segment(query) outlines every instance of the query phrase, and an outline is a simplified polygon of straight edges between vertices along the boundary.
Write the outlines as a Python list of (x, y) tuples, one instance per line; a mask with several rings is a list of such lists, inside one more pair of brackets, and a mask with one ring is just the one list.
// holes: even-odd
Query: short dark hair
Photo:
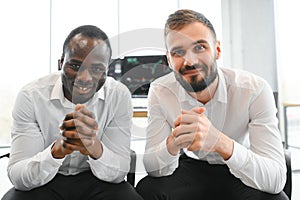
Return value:
[(71, 39), (75, 36), (80, 33), (81, 34), (84, 36), (91, 37), (89, 38), (94, 38), (102, 40), (106, 43), (110, 51), (110, 58), (112, 54), (112, 51), (110, 43), (110, 42), (106, 33), (99, 28), (95, 26), (91, 25), (82, 25), (84, 26), (80, 26), (71, 31), (70, 33), (65, 40), (63, 45), (63, 49), (62, 58), (65, 56), (65, 51), (69, 44)]
[(179, 30), (183, 28), (186, 25), (197, 21), (201, 23), (210, 29), (213, 35), (215, 40), (216, 40), (216, 33), (213, 26), (209, 20), (202, 14), (198, 12), (192, 10), (186, 9), (180, 9), (182, 10), (178, 10), (172, 14), (170, 14), (166, 22), (164, 32), (165, 38), (169, 32), (173, 30)]

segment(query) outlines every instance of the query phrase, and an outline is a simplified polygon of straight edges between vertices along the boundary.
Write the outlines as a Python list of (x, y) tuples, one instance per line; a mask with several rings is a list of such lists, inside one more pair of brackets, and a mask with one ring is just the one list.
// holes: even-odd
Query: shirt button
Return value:
[(188, 101), (190, 105), (195, 106), (197, 106), (197, 102), (194, 100), (190, 100)]

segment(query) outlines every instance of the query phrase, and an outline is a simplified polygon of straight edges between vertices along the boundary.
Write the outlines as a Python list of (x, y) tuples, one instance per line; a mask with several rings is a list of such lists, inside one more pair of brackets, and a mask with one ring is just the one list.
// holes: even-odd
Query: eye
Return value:
[(171, 56), (178, 57), (183, 57), (185, 55), (186, 51), (181, 49), (177, 49), (179, 50), (175, 50), (171, 51)]
[(74, 71), (78, 71), (80, 69), (81, 65), (77, 64), (69, 64), (69, 65)]
[(96, 73), (97, 74), (102, 73), (106, 71), (106, 67), (103, 65), (99, 65), (95, 66), (92, 66), (91, 69), (92, 73)]
[(205, 47), (202, 45), (197, 45), (193, 48), (195, 53), (199, 53), (205, 51)]

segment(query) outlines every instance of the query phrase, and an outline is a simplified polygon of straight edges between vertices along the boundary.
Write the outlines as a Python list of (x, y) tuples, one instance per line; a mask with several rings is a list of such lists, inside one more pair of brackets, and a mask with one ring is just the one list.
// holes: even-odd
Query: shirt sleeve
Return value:
[(89, 158), (88, 162), (94, 175), (100, 179), (109, 182), (118, 183), (124, 180), (125, 176), (129, 172), (130, 164), (130, 141), (131, 135), (132, 117), (133, 113), (132, 110), (131, 95), (127, 88), (119, 92), (117, 88), (116, 91), (119, 95), (110, 100), (112, 103), (108, 114), (112, 118), (107, 122), (108, 126), (104, 130), (103, 136), (101, 140), (103, 149), (103, 153), (101, 157), (96, 160)]
[(49, 182), (57, 173), (60, 166), (62, 165), (63, 159), (53, 159), (51, 152), (51, 146), (44, 148), (44, 141), (40, 130), (35, 118), (33, 105), (28, 94), (21, 90), (16, 100), (13, 111), (13, 116), (12, 137), (10, 158), (7, 170), (8, 170), (8, 175), (15, 188), (21, 190), (29, 190), (43, 185)]
[(172, 174), (178, 166), (178, 161), (179, 155), (174, 156), (169, 153), (167, 149), (166, 143), (166, 139), (173, 129), (167, 121), (167, 116), (164, 114), (160, 105), (158, 94), (152, 89), (157, 86), (153, 85), (150, 88), (148, 98), (148, 115), (147, 138), (146, 147), (144, 156), (143, 160), (145, 168), (148, 174), (155, 177), (166, 176)]
[(265, 84), (257, 93), (250, 106), (250, 114), (249, 131), (250, 147), (249, 149), (242, 145), (236, 142), (234, 144), (234, 149), (231, 158), (225, 162), (228, 166), (232, 174), (238, 178), (245, 184), (251, 187), (270, 193), (279, 193), (284, 187), (286, 180), (286, 168), (282, 142), (278, 126), (278, 121), (276, 117), (276, 107), (272, 91), (268, 84)]

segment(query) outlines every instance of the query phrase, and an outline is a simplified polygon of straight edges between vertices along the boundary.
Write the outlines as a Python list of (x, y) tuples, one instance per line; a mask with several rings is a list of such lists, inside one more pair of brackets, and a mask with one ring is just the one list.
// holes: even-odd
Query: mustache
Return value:
[(208, 67), (204, 64), (195, 64), (193, 65), (187, 65), (180, 69), (179, 72), (179, 73), (183, 75), (186, 71), (193, 70), (203, 70), (206, 74), (208, 71)]
[(79, 87), (92, 87), (93, 85), (93, 83), (91, 82), (76, 81), (75, 83), (74, 81), (74, 86)]

